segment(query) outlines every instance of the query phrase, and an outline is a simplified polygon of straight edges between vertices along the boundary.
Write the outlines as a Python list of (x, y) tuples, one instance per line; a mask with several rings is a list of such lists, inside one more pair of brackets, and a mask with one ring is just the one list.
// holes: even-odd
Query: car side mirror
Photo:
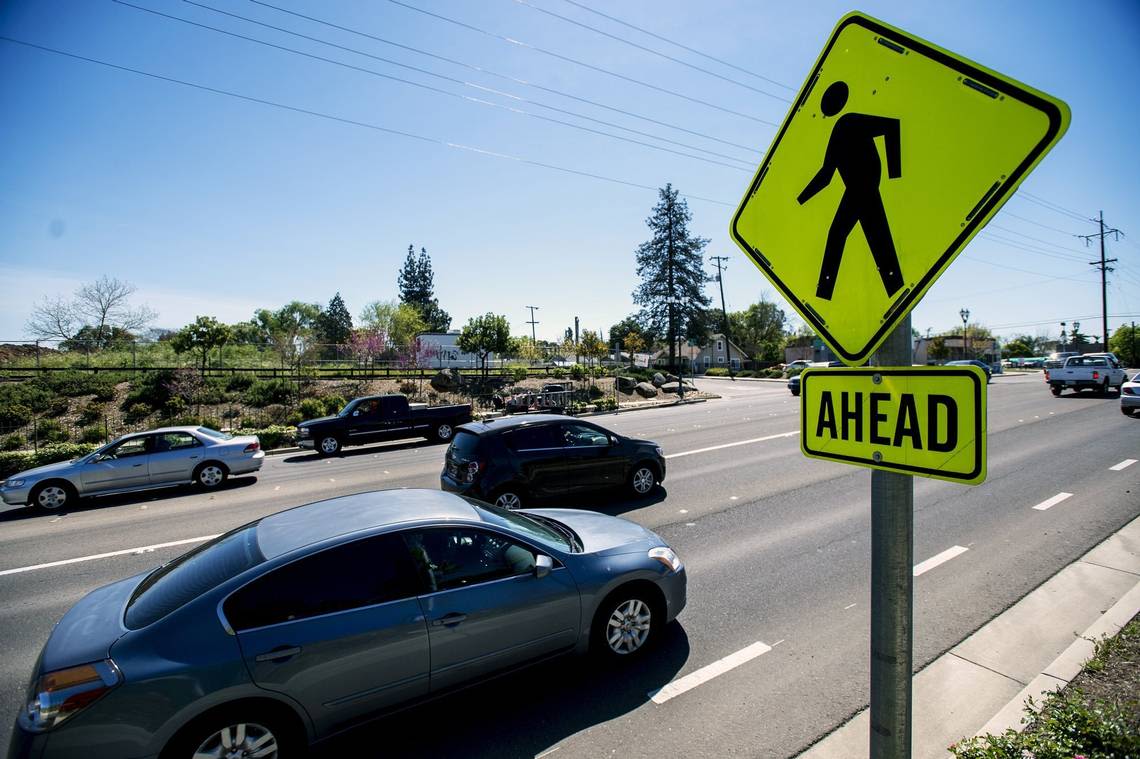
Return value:
[(361, 415), (361, 413), (359, 409), (357, 409), (352, 412), (352, 416), (356, 417)]
[(619, 445), (620, 441), (616, 436), (610, 434), (609, 438), (609, 442), (610, 446), (615, 446)]
[(540, 554), (536, 556), (535, 569), (534, 569), (536, 578), (541, 579), (550, 573), (553, 568), (553, 559), (549, 556)]

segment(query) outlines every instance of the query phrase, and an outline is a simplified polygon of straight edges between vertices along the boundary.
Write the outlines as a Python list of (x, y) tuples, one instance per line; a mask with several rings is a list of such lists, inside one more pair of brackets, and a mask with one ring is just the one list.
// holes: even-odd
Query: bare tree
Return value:
[(85, 284), (77, 289), (71, 302), (58, 297), (53, 300), (46, 297), (34, 307), (25, 329), (34, 336), (43, 339), (75, 340), (82, 332), (88, 334), (98, 347), (103, 347), (117, 331), (121, 333), (141, 329), (157, 317), (157, 313), (146, 306), (133, 307), (128, 300), (136, 291), (136, 286), (105, 275), (94, 282)]

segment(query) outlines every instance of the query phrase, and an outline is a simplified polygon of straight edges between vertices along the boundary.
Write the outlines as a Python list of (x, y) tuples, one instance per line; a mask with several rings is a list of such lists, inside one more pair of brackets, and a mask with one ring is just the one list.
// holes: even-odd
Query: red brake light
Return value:
[(243, 452), (248, 453), (252, 453), (257, 451), (260, 449), (260, 445), (259, 441), (257, 442), (253, 442), (246, 446)]
[(1099, 372), (1095, 370), (1094, 370), (1092, 376), (1094, 380), (1099, 379)]

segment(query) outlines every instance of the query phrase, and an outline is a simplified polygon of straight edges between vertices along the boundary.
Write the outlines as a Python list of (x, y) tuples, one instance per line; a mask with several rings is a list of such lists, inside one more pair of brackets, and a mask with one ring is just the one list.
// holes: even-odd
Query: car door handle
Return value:
[(200, 458), (199, 457), (198, 455), (196, 455), (188, 457), (193, 460), (196, 459)]
[(141, 467), (144, 465), (140, 463), (132, 465), (135, 468)]
[(281, 647), (268, 652), (256, 655), (255, 660), (258, 662), (275, 662), (284, 660), (300, 654), (302, 650), (298, 645), (291, 647)]
[(437, 619), (432, 622), (433, 626), (444, 626), (453, 627), (464, 621), (467, 617), (467, 615), (462, 613), (454, 612), (448, 614), (441, 618)]

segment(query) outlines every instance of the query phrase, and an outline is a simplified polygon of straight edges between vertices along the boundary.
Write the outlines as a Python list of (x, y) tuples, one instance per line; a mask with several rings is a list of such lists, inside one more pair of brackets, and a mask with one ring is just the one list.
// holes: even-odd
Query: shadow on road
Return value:
[[(440, 446), (439, 442), (420, 439), (397, 443), (377, 444), (343, 449), (335, 455), (329, 458), (335, 459), (340, 458), (349, 459), (359, 456)], [(295, 464), (319, 461), (325, 458), (314, 451), (287, 455), (281, 459), (284, 463)]]
[(214, 494), (242, 489), (254, 485), (259, 479), (254, 475), (241, 475), (229, 478), (222, 485), (211, 491), (205, 491), (194, 486), (180, 486), (107, 496), (83, 498), (73, 505), (59, 511), (48, 511), (27, 507), (13, 507), (0, 513), (0, 522), (12, 522), (20, 520), (36, 518), (51, 518), (116, 506), (162, 501), (190, 494)]
[(648, 694), (668, 684), (686, 662), (690, 652), (687, 634), (678, 622), (667, 626), (658, 645), (643, 661), (604, 667), (576, 656), (562, 657), (384, 718), (355, 729), (315, 747), (311, 755), (315, 759), (356, 754), (360, 746), (373, 746), (368, 754), (394, 759), (398, 757), (452, 757), (498, 759), (536, 756), (576, 733), (629, 714), (649, 701)]

